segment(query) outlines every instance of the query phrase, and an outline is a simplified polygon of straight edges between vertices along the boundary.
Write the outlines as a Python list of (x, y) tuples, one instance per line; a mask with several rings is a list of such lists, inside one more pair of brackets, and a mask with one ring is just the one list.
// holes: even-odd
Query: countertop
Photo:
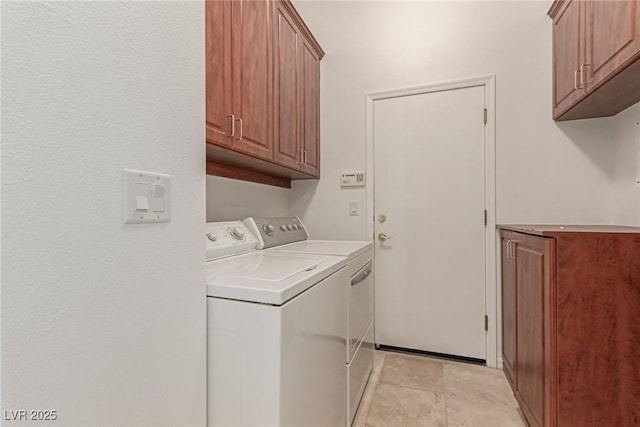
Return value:
[(541, 236), (550, 236), (548, 237), (558, 236), (567, 233), (605, 233), (609, 234), (628, 233), (636, 233), (640, 234), (640, 227), (608, 225), (551, 225), (553, 224), (537, 225), (507, 224), (499, 224), (496, 226), (500, 229), (508, 230)]

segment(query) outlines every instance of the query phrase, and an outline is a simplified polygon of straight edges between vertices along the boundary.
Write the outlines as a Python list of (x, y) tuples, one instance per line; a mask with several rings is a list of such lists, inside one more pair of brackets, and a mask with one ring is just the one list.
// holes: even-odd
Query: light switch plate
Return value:
[(123, 193), (124, 217), (124, 222), (128, 224), (145, 223), (158, 223), (170, 221), (170, 196), (171, 192), (170, 179), (170, 175), (134, 170), (124, 169), (124, 189)]
[(358, 216), (359, 214), (359, 202), (355, 200), (351, 200), (349, 203), (349, 208), (350, 216)]

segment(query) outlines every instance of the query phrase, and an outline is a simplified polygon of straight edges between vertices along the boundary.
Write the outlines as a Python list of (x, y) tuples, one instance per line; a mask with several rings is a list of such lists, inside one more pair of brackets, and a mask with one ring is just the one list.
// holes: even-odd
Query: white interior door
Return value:
[[(484, 86), (471, 87), (375, 100), (373, 108), (375, 245), (376, 293), (376, 344), (482, 359), (486, 359), (485, 304), (485, 179)], [(377, 238), (382, 233), (391, 238), (383, 242)], [(386, 216), (386, 221), (380, 222), (380, 215)]]

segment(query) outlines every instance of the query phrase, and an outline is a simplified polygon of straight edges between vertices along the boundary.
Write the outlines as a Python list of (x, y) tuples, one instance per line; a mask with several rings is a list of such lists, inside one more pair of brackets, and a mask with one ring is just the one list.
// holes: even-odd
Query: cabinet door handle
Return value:
[(233, 137), (235, 133), (235, 117), (233, 114), (229, 114), (225, 117), (230, 118), (231, 118), (231, 132), (228, 136), (227, 134), (228, 137)]
[(515, 241), (513, 240), (508, 240), (507, 243), (507, 259), (514, 260), (515, 258), (515, 249), (514, 251), (515, 245), (514, 246)]
[(580, 70), (575, 70), (574, 75), (574, 89), (577, 90), (581, 88), (581, 87), (578, 86), (578, 72), (579, 74)]
[(303, 157), (304, 161), (304, 165), (307, 165), (307, 150), (303, 150), (304, 155)]
[(593, 79), (593, 78), (589, 81), (585, 81), (584, 78), (584, 68), (591, 65), (592, 64), (582, 64), (579, 71), (580, 73), (580, 83), (583, 85), (592, 83)]
[(239, 141), (242, 140), (243, 136), (243, 123), (241, 118), (239, 118), (235, 120), (239, 122), (239, 134), (237, 138), (235, 138)]
[(305, 150), (301, 148), (299, 149), (300, 153), (300, 161), (295, 163), (299, 164), (297, 165), (303, 165), (305, 162), (305, 154), (304, 156)]

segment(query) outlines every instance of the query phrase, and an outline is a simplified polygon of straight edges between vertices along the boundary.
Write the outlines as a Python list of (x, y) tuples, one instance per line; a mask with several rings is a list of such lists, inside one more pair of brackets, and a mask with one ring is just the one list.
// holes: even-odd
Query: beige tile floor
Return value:
[(436, 427), (526, 427), (508, 383), (502, 371), (486, 367), (404, 354), (376, 351), (373, 372), (356, 416), (353, 427), (411, 427), (415, 426)]

